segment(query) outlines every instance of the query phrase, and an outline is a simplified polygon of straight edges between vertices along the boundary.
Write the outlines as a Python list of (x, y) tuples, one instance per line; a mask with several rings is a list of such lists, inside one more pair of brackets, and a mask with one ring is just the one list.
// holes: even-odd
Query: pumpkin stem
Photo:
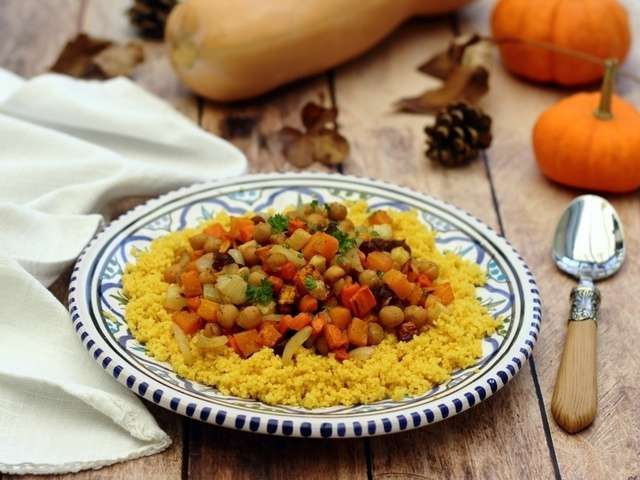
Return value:
[(598, 108), (593, 112), (595, 117), (601, 120), (609, 120), (613, 118), (611, 110), (611, 105), (618, 62), (616, 59), (607, 59), (604, 63), (605, 72), (602, 84), (600, 102)]

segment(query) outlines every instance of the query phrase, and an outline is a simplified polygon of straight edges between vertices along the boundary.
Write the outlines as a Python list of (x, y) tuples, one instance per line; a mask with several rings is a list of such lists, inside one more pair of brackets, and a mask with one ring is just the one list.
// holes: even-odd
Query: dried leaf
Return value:
[(66, 44), (55, 63), (51, 68), (51, 71), (68, 75), (79, 78), (105, 79), (120, 75), (128, 75), (134, 67), (143, 61), (144, 55), (141, 45), (134, 43), (129, 43), (125, 45), (115, 44), (109, 40), (92, 37), (84, 33), (80, 33)]
[(326, 127), (328, 123), (334, 123), (337, 117), (337, 109), (333, 108), (326, 108), (313, 102), (307, 102), (303, 108), (301, 115), (303, 124), (308, 132), (318, 131)]
[(334, 130), (322, 129), (321, 131), (311, 134), (313, 145), (313, 158), (318, 161), (326, 165), (332, 166), (341, 165), (348, 156), (350, 151), (350, 147), (346, 138)]
[(400, 111), (416, 113), (430, 113), (444, 107), (450, 103), (456, 101), (464, 100), (472, 104), (488, 92), (489, 87), (488, 82), (489, 72), (484, 66), (478, 66), (460, 65), (453, 70), (440, 88), (428, 90), (418, 96), (404, 98), (398, 101), (395, 106)]
[(444, 80), (451, 74), (455, 67), (461, 64), (465, 52), (469, 46), (477, 44), (482, 39), (478, 34), (474, 33), (473, 34), (465, 35), (454, 38), (450, 43), (445, 51), (438, 53), (417, 68), (419, 71), (428, 75)]
[(138, 43), (131, 42), (125, 45), (114, 45), (110, 46), (94, 56), (93, 61), (101, 70), (106, 78), (111, 78), (117, 76), (126, 76), (130, 74), (136, 66), (144, 60), (144, 52), (142, 46)]
[(83, 33), (80, 33), (65, 45), (58, 58), (51, 68), (51, 71), (68, 75), (80, 78), (92, 78), (99, 73), (99, 68), (93, 63), (93, 58), (103, 50), (112, 45), (112, 41), (91, 37)]

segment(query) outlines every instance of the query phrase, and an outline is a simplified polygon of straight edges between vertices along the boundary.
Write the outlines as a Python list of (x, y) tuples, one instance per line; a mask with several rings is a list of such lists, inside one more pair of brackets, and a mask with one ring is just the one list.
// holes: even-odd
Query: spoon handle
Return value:
[(597, 411), (597, 328), (596, 324), (600, 295), (596, 287), (591, 285), (581, 285), (573, 289), (571, 295), (572, 307), (561, 361), (557, 376), (551, 407), (553, 415), (559, 426), (569, 433), (576, 433), (587, 427), (592, 423)]

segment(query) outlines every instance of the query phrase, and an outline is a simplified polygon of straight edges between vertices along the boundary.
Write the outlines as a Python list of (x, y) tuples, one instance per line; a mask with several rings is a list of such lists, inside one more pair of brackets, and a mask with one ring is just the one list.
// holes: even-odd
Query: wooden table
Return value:
[[(640, 336), (640, 287), (640, 203), (638, 193), (610, 198), (620, 214), (627, 232), (628, 259), (620, 274), (600, 286), (604, 300), (599, 327), (599, 414), (592, 427), (573, 437), (562, 432), (551, 418), (549, 405), (566, 326), (569, 292), (574, 282), (557, 272), (549, 257), (550, 242), (555, 223), (567, 203), (579, 193), (548, 183), (536, 169), (530, 143), (531, 127), (540, 111), (568, 92), (533, 86), (510, 77), (495, 58), (491, 74), (491, 91), (482, 104), (494, 119), (494, 144), (484, 157), (467, 168), (449, 171), (424, 160), (424, 127), (432, 118), (394, 113), (389, 105), (400, 96), (416, 93), (436, 82), (415, 72), (415, 66), (445, 45), (456, 31), (486, 30), (493, 0), (480, 0), (455, 16), (409, 22), (367, 55), (340, 68), (294, 84), (256, 100), (233, 105), (220, 105), (195, 97), (180, 86), (168, 64), (161, 44), (145, 42), (146, 62), (135, 71), (134, 80), (171, 103), (203, 128), (229, 139), (247, 154), (252, 172), (291, 169), (278, 151), (272, 151), (264, 139), (284, 125), (298, 125), (300, 108), (307, 100), (322, 100), (339, 108), (339, 129), (351, 141), (352, 153), (341, 172), (373, 177), (408, 186), (457, 204), (507, 236), (529, 263), (538, 278), (544, 302), (543, 331), (530, 361), (511, 384), (482, 404), (447, 421), (425, 429), (370, 439), (331, 441), (265, 437), (223, 429), (186, 419), (148, 404), (161, 426), (174, 438), (172, 447), (159, 455), (73, 476), (78, 479), (285, 478), (379, 479), (424, 478), (497, 478), (640, 479), (640, 417), (638, 413), (640, 354), (635, 342)], [(65, 42), (79, 31), (121, 40), (133, 37), (123, 14), (127, 0), (1, 0), (0, 5), (0, 65), (28, 77), (46, 71)], [(640, 94), (637, 85), (621, 82), (621, 94), (640, 105)], [(640, 35), (640, 9), (634, 0), (627, 0), (636, 36)], [(639, 41), (626, 68), (640, 72)], [(65, 298), (66, 277), (52, 288), (60, 298)], [(131, 207), (133, 200), (125, 200), (116, 210)]]

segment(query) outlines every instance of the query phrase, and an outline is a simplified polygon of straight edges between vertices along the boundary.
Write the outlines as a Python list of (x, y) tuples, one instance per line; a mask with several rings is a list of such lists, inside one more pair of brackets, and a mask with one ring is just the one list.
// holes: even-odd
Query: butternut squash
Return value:
[(194, 91), (213, 100), (226, 101), (245, 99), (259, 95), (291, 81), (327, 70), (364, 52), (382, 39), (402, 22), (413, 16), (441, 14), (458, 8), (472, 0), (212, 0), (184, 0), (174, 8), (167, 22), (165, 38), (169, 49), (171, 61), (180, 79)]

